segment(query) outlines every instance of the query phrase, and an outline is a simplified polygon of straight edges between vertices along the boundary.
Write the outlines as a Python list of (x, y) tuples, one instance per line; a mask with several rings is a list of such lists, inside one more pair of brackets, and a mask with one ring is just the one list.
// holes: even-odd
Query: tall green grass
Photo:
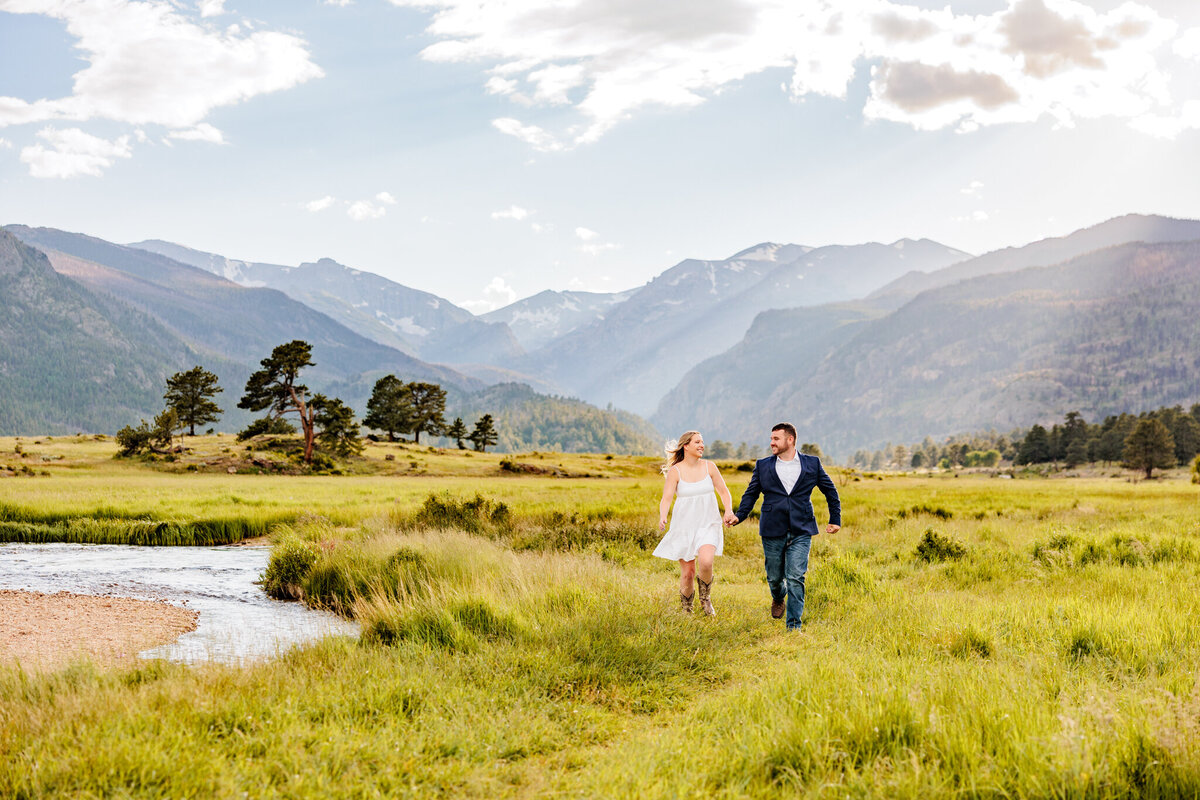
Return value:
[[(804, 632), (790, 635), (770, 616), (759, 545), (752, 523), (728, 530), (714, 585), (715, 620), (676, 611), (676, 565), (650, 557), (642, 516), (653, 512), (656, 487), (599, 485), (571, 501), (551, 483), (521, 485), (509, 477), (430, 495), (429, 488), (353, 525), (332, 517), (299, 519), (279, 526), (268, 584), (361, 621), (362, 641), (328, 640), (256, 666), (186, 668), (156, 663), (113, 672), (80, 665), (46, 676), (0, 668), (0, 796), (515, 797), (1109, 798), (1200, 797), (1200, 495), (1187, 483), (892, 479), (843, 486), (844, 530), (813, 540)], [(620, 496), (606, 512), (601, 497)]]

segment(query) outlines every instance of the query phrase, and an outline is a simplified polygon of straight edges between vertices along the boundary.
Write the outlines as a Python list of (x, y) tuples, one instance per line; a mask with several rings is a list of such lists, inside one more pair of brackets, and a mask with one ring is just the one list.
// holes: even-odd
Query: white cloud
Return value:
[[(337, 205), (344, 206), (348, 217), (357, 222), (379, 219), (386, 215), (386, 206), (397, 204), (397, 200), (390, 192), (382, 191), (375, 195), (373, 199), (365, 199), (353, 201), (340, 200), (332, 195), (328, 195), (302, 204), (306, 210), (312, 213), (318, 213)], [(425, 222), (428, 218), (423, 218), (421, 222)]]
[(600, 242), (581, 245), (577, 249), (581, 252), (588, 255), (595, 256), (607, 251), (620, 249), (620, 245), (615, 243)]
[(1177, 113), (1172, 115), (1147, 114), (1136, 119), (1131, 123), (1134, 128), (1149, 135), (1165, 139), (1174, 139), (1184, 132), (1191, 130), (1200, 130), (1200, 101), (1194, 100), (1188, 100)]
[(353, 3), (353, 0), (324, 0), (324, 4), (334, 6), (341, 7), (345, 7)]
[(206, 123), (201, 123), (190, 129), (173, 131), (168, 134), (169, 138), (174, 139), (192, 141), (200, 141), (218, 144), (224, 144), (225, 142), (222, 132), (210, 124)]
[(530, 225), (531, 230), (535, 233), (539, 234), (547, 231), (551, 229), (550, 226), (537, 223), (533, 221)]
[(305, 203), (304, 206), (309, 212), (316, 213), (328, 209), (337, 202), (335, 197), (327, 195), (321, 198)]
[(969, 222), (979, 223), (984, 222), (990, 219), (990, 215), (986, 211), (980, 210), (976, 210), (972, 214), (965, 216), (955, 217), (953, 221), (962, 223)]
[(500, 276), (495, 276), (483, 290), (481, 299), (463, 301), (457, 304), (476, 314), (482, 314), (510, 304), (518, 298), (514, 289)]
[(199, 0), (198, 7), (202, 18), (220, 15), (226, 13), (224, 6), (225, 0)]
[[(511, 117), (494, 120), (493, 126), (541, 151), (558, 151), (595, 141), (615, 125), (647, 107), (684, 108), (698, 105), (747, 77), (773, 68), (790, 70), (787, 91), (797, 100), (816, 95), (846, 99), (849, 85), (862, 70), (871, 69), (870, 92), (862, 113), (868, 119), (892, 120), (921, 130), (954, 127), (964, 132), (994, 124), (1028, 122), (1047, 116), (1065, 127), (1080, 119), (1111, 117), (1132, 121), (1148, 114), (1174, 115), (1182, 104), (1171, 97), (1168, 44), (1177, 36), (1178, 25), (1140, 2), (1129, 0), (1104, 13), (1079, 0), (1007, 0), (1004, 7), (987, 14), (955, 13), (949, 5), (937, 10), (918, 9), (904, 0), (620, 0), (527, 0), (485, 4), (475, 0), (390, 0), (395, 4), (434, 12), (426, 32), (437, 40), (421, 53), (429, 61), (481, 64), (487, 91), (526, 106), (571, 106), (575, 120), (557, 131)], [(1187, 33), (1177, 42), (1176, 51), (1185, 58), (1200, 53), (1200, 34)]]
[(499, 131), (517, 138), (539, 151), (548, 152), (563, 150), (564, 146), (554, 135), (535, 125), (525, 125), (516, 119), (508, 118), (494, 119), (492, 124)]
[(386, 208), (380, 205), (377, 205), (368, 200), (359, 200), (350, 204), (347, 209), (347, 214), (353, 221), (365, 221), (378, 219), (386, 215)]
[(613, 243), (599, 241), (600, 234), (590, 229), (583, 227), (577, 227), (574, 232), (576, 237), (584, 243), (577, 247), (578, 251), (592, 256), (596, 256), (603, 252), (619, 249), (621, 245)]
[(984, 183), (978, 180), (972, 180), (968, 185), (960, 190), (962, 194), (970, 196), (979, 196), (984, 187)]
[(41, 178), (69, 178), (81, 175), (99, 176), (119, 158), (129, 158), (132, 153), (127, 135), (112, 141), (93, 136), (77, 128), (61, 129), (45, 128), (38, 132), (38, 137), (45, 141), (46, 145), (39, 143), (22, 149), (20, 160), (28, 165), (31, 176)]
[[(104, 0), (0, 0), (0, 11), (44, 15), (63, 22), (86, 66), (73, 76), (73, 92), (69, 97), (40, 99), (32, 102), (13, 97), (0, 97), (0, 126), (59, 120), (105, 119), (136, 125), (158, 124), (174, 130), (196, 129), (213, 109), (238, 103), (262, 94), (284, 90), (323, 75), (322, 69), (311, 60), (305, 41), (293, 35), (269, 31), (253, 32), (243, 35), (232, 29), (220, 31), (186, 17), (177, 4), (163, 0)], [(221, 3), (203, 2), (202, 12), (220, 7)]]
[(506, 210), (494, 211), (490, 215), (493, 220), (509, 219), (518, 221), (523, 220), (531, 213), (527, 209), (513, 205)]
[(0, 138), (0, 149), (11, 149), (13, 146), (12, 142), (4, 138)]
[(1181, 35), (1175, 42), (1173, 46), (1174, 53), (1180, 57), (1191, 60), (1200, 60), (1200, 28), (1190, 28)]

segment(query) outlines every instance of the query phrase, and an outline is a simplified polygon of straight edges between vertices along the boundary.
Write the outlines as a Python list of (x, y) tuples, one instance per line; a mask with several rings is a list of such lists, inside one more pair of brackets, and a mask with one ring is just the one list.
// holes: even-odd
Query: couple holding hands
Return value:
[[(758, 460), (737, 510), (733, 511), (731, 494), (714, 462), (703, 460), (704, 442), (698, 431), (686, 431), (674, 446), (668, 446), (659, 527), (667, 532), (652, 554), (680, 562), (680, 598), (682, 610), (691, 613), (695, 596), (693, 577), (697, 583), (701, 608), (706, 615), (716, 616), (711, 600), (714, 557), (723, 553), (723, 524), (736, 525), (747, 518), (761, 494), (764, 498), (759, 521), (773, 618), (786, 617), (787, 629), (800, 630), (805, 596), (805, 580), (812, 537), (819, 533), (810, 497), (813, 490), (820, 489), (827, 501), (831, 518), (825, 532), (836, 533), (841, 527), (840, 502), (836, 488), (817, 457), (796, 452), (796, 428), (787, 422), (773, 426), (770, 441), (771, 456)], [(721, 517), (713, 491), (720, 497), (726, 513)], [(674, 498), (674, 511), (668, 531), (666, 520)]]

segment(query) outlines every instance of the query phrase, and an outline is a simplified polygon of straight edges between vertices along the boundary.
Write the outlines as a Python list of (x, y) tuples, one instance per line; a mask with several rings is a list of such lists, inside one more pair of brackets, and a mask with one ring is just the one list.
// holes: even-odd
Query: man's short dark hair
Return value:
[(784, 431), (786, 435), (790, 436), (793, 440), (797, 440), (797, 433), (795, 428), (792, 424), (785, 422), (781, 422), (772, 427), (772, 432), (777, 431)]

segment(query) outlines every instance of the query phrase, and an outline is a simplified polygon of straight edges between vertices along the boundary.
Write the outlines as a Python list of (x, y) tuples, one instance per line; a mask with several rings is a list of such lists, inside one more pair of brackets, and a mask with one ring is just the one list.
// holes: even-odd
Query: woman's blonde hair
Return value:
[(684, 457), (684, 448), (691, 440), (694, 436), (699, 435), (699, 431), (691, 430), (683, 433), (675, 443), (667, 442), (664, 449), (667, 456), (667, 460), (662, 467), (661, 470), (664, 475), (675, 465), (682, 461)]

